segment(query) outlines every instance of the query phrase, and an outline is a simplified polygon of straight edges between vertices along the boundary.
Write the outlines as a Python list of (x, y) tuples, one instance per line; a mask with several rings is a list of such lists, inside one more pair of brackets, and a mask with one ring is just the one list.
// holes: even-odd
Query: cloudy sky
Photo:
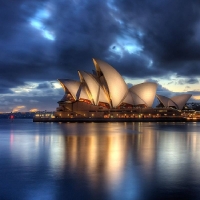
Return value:
[(33, 109), (54, 111), (57, 106), (57, 102), (63, 97), (64, 92), (57, 81), (58, 78), (68, 78), (78, 80), (77, 70), (81, 69), (89, 72), (94, 69), (92, 58), (97, 58), (106, 61), (118, 70), (129, 85), (150, 81), (159, 83), (157, 93), (162, 95), (171, 96), (181, 93), (189, 93), (194, 94), (190, 101), (200, 101), (200, 89), (199, 85), (200, 77), (200, 0), (125, 0), (12, 0), (6, 1), (0, 0), (0, 112), (23, 111), (28, 111)]

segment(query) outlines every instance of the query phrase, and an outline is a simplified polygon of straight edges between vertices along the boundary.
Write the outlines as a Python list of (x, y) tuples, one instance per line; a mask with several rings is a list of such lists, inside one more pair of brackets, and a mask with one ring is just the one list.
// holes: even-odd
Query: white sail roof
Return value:
[(91, 100), (88, 95), (86, 86), (84, 85), (86, 84), (81, 84), (80, 91), (80, 93), (78, 93), (78, 99), (82, 99), (80, 98), (85, 99), (92, 101)]
[(190, 94), (180, 94), (182, 95), (178, 95), (170, 98), (160, 95), (157, 95), (157, 97), (162, 104), (166, 107), (172, 106), (176, 107), (176, 108), (181, 110), (192, 95)]
[(82, 83), (84, 81), (86, 84), (88, 88), (90, 93), (90, 97), (95, 105), (99, 104), (98, 103), (99, 92), (100, 86), (99, 84), (92, 75), (88, 73), (83, 71), (79, 71), (79, 75)]
[(125, 103), (129, 104), (134, 105), (133, 98), (130, 91), (129, 91), (125, 98), (124, 97), (123, 103)]
[[(120, 74), (111, 66), (107, 63), (103, 61), (95, 59), (93, 59), (94, 64), (97, 72), (97, 74), (100, 78), (103, 75), (107, 84), (108, 88), (108, 93), (112, 103), (113, 108), (114, 107), (116, 107), (121, 103), (125, 96), (128, 92), (128, 88), (124, 80)], [(106, 89), (106, 87), (103, 88)]]
[(144, 83), (143, 83), (133, 86), (129, 89), (132, 93), (136, 94), (144, 103), (146, 106), (151, 107), (152, 107), (153, 102), (155, 97), (157, 86), (157, 84), (152, 82), (146, 82)]
[(107, 95), (105, 93), (101, 86), (100, 85), (99, 96), (98, 103), (101, 102), (108, 103), (110, 105), (109, 99)]
[(182, 109), (183, 109), (184, 106), (189, 99), (192, 95), (190, 94), (183, 94), (179, 95), (176, 96), (172, 97), (171, 96), (171, 100), (176, 103), (178, 107), (176, 108), (181, 110)]
[(78, 99), (77, 94), (77, 93), (80, 88), (81, 83), (78, 81), (73, 80), (69, 79), (58, 79), (58, 80), (63, 88), (64, 88), (65, 92), (69, 91), (75, 100), (76, 100)]
[(174, 102), (169, 98), (165, 96), (160, 95), (156, 95), (158, 99), (163, 105), (164, 107), (168, 107), (173, 106), (177, 108), (177, 106), (175, 102)]
[(146, 106), (146, 102), (145, 102), (136, 94), (131, 92), (131, 93), (133, 100), (133, 105), (138, 105), (145, 104)]

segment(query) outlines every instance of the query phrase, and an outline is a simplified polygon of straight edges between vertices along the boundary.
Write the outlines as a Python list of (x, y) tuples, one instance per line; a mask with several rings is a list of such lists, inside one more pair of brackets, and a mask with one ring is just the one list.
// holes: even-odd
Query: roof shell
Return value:
[(136, 94), (132, 92), (131, 93), (133, 100), (133, 105), (137, 105), (144, 104), (146, 105), (146, 101), (145, 103), (143, 99), (142, 99)]
[(179, 95), (176, 96), (172, 97), (171, 96), (171, 100), (177, 104), (178, 108), (178, 109), (182, 110), (180, 109), (184, 109), (183, 108), (186, 103), (190, 98), (192, 95), (193, 94), (183, 94)]
[(122, 102), (125, 103), (133, 105), (137, 105), (144, 104), (146, 103), (137, 95), (129, 90), (128, 94), (126, 96)]
[(103, 74), (104, 77), (106, 81), (108, 88), (108, 93), (112, 103), (113, 108), (114, 107), (116, 107), (121, 103), (125, 96), (128, 92), (128, 88), (124, 80), (120, 74), (111, 66), (107, 63), (103, 61), (95, 59), (93, 59), (94, 64), (98, 75), (99, 77)]
[(92, 75), (88, 73), (83, 71), (79, 71), (79, 74), (81, 81), (85, 81), (86, 84), (89, 90), (91, 98), (92, 99), (94, 104), (96, 105), (98, 104), (99, 90), (100, 86), (99, 84)]
[[(144, 103), (146, 106), (151, 107), (152, 107), (153, 102), (155, 97), (157, 88), (157, 84), (152, 82), (144, 82), (146, 83), (142, 83), (137, 85), (132, 86), (129, 90), (134, 94), (138, 96)], [(135, 104), (138, 104), (136, 101)]]
[(75, 100), (79, 100), (81, 98), (85, 99), (89, 99), (89, 98), (86, 91), (85, 85), (78, 81), (73, 80), (69, 79), (58, 79), (58, 80), (63, 88), (64, 88), (66, 94), (68, 91), (72, 96), (74, 99)]
[(177, 108), (177, 106), (175, 102), (174, 102), (169, 98), (165, 96), (160, 95), (156, 95), (158, 99), (164, 106), (165, 107), (173, 106)]
[(125, 103), (129, 104), (134, 105), (133, 98), (131, 92), (129, 91), (126, 96), (123, 100), (123, 103)]
[(182, 95), (178, 95), (170, 98), (160, 95), (156, 95), (160, 102), (166, 107), (172, 106), (176, 107), (176, 108), (181, 110), (192, 95), (190, 94), (180, 94)]
[(63, 88), (64, 88), (66, 94), (68, 90), (76, 101), (79, 97), (78, 98), (77, 93), (80, 87), (81, 83), (78, 81), (73, 80), (69, 79), (58, 79), (58, 80)]
[(105, 93), (101, 86), (100, 85), (99, 96), (98, 103), (101, 102), (108, 103), (110, 105), (109, 99), (107, 95)]

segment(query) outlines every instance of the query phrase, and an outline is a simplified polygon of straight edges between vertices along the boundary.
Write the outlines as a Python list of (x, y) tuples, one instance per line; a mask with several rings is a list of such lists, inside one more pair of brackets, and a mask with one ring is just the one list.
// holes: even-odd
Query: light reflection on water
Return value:
[(200, 142), (199, 123), (63, 123), (59, 124), (53, 123), (33, 123), (29, 120), (16, 120), (13, 122), (2, 120), (0, 122), (0, 191), (0, 199), (162, 199), (163, 195), (167, 199), (200, 199)]

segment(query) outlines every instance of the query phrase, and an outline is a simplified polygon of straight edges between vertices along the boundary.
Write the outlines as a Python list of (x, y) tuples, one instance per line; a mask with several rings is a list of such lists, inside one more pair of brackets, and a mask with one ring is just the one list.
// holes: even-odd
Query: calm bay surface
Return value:
[(0, 122), (0, 200), (32, 200), (45, 199), (49, 200), (76, 199), (102, 199), (109, 200), (134, 199), (138, 200), (173, 199), (200, 199), (200, 123), (86, 123), (33, 123), (32, 120), (15, 120), (11, 121), (2, 119)]

